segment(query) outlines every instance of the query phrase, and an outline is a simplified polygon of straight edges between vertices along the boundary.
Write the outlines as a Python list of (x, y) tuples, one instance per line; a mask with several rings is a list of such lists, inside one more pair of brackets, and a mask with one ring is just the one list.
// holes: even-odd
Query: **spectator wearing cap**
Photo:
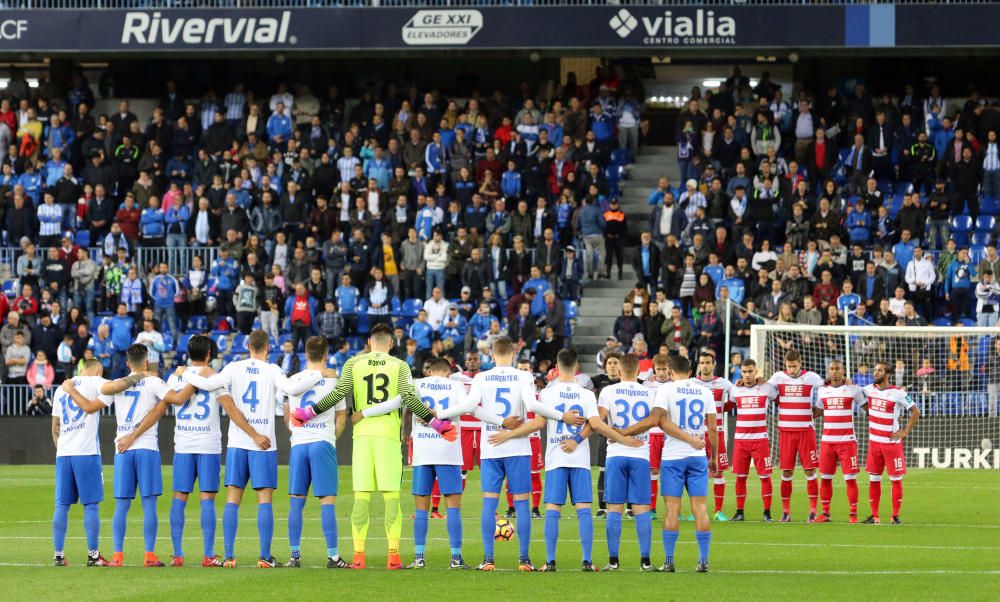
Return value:
[(582, 288), (583, 270), (582, 260), (578, 257), (575, 246), (567, 245), (564, 250), (565, 256), (560, 269), (559, 278), (559, 287), (560, 295), (563, 299), (570, 300), (579, 301)]

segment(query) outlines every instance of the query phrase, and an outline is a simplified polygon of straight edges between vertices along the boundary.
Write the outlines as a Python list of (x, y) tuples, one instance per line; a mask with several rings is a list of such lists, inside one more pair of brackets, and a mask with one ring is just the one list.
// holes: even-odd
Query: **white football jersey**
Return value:
[[(57, 442), (56, 456), (77, 456), (100, 455), (100, 449), (98, 433), (99, 413), (88, 414), (78, 407), (69, 394), (60, 387), (55, 390), (51, 414), (59, 419), (59, 436)], [(74, 387), (87, 399), (100, 401), (100, 389), (106, 379), (96, 376), (78, 376), (73, 379)]]
[[(590, 468), (590, 452), (589, 439), (585, 439), (577, 445), (576, 449), (570, 453), (564, 452), (560, 446), (562, 442), (577, 435), (584, 428), (571, 426), (559, 420), (547, 419), (546, 430), (546, 447), (545, 466), (546, 470), (558, 468)], [(587, 419), (598, 416), (596, 400), (592, 391), (587, 390), (575, 383), (555, 382), (540, 392), (539, 402), (561, 413), (575, 410), (581, 416)]]
[[(147, 377), (119, 394), (109, 396), (101, 395), (100, 400), (108, 406), (114, 405), (115, 415), (117, 423), (116, 440), (120, 437), (131, 433), (142, 421), (146, 414), (156, 406), (170, 390), (164, 381), (157, 377)], [(158, 429), (154, 426), (140, 435), (129, 449), (144, 449), (158, 451)]]
[[(198, 389), (183, 405), (176, 409), (174, 435), (175, 453), (200, 454), (220, 454), (222, 449), (219, 404), (216, 392)], [(188, 383), (174, 373), (167, 379), (167, 384), (172, 390), (181, 391)], [(202, 374), (204, 367), (190, 367), (186, 369)]]
[[(532, 374), (508, 366), (498, 366), (475, 375), (469, 393), (469, 402), (482, 406), (486, 412), (496, 415), (502, 419), (512, 416), (526, 417), (526, 405), (535, 397), (535, 389)], [(481, 459), (488, 459), (531, 455), (530, 443), (527, 437), (514, 438), (499, 445), (491, 444), (488, 439), (494, 433), (503, 428), (483, 422), (481, 426)]]
[[(712, 392), (699, 384), (693, 378), (663, 384), (657, 391), (653, 406), (664, 409), (671, 421), (688, 434), (697, 438), (703, 438), (706, 431), (706, 416), (715, 412), (715, 402)], [(704, 450), (695, 449), (687, 443), (666, 435), (661, 459), (664, 461), (681, 459), (689, 457), (705, 457)]]
[[(237, 407), (244, 415), (248, 423), (258, 432), (268, 437), (271, 443), (267, 451), (276, 451), (275, 425), (277, 382), (288, 382), (279, 366), (250, 358), (230, 363), (220, 372), (207, 378), (185, 372), (185, 378), (197, 387), (211, 390), (223, 388), (229, 392)], [(228, 432), (228, 447), (258, 451), (261, 450), (246, 433), (231, 421)]]
[[(651, 391), (651, 400), (655, 398), (656, 392), (660, 387), (671, 381), (662, 382), (656, 379), (655, 375), (651, 378), (641, 383)], [(654, 426), (647, 432), (650, 434), (657, 434), (662, 435), (664, 431), (658, 426)], [(649, 405), (652, 406), (652, 400)]]
[[(607, 409), (610, 425), (616, 429), (625, 429), (649, 416), (653, 404), (654, 392), (649, 388), (634, 381), (622, 382), (605, 387), (602, 391), (597, 406)], [(649, 460), (649, 431), (634, 436), (635, 439), (643, 443), (642, 447), (634, 448), (609, 440), (607, 448), (607, 457), (625, 457)]]
[[(320, 414), (300, 427), (292, 427), (290, 439), (291, 446), (324, 441), (336, 447), (336, 411), (347, 411), (346, 400), (342, 400), (333, 407)], [(300, 395), (287, 395), (289, 406), (292, 410), (313, 405), (334, 390), (337, 378), (324, 378), (321, 372), (316, 370), (304, 370), (294, 375), (289, 379), (295, 384), (304, 384), (308, 382), (309, 390)]]
[[(413, 416), (411, 433), (413, 458), (411, 463), (415, 466), (430, 465), (463, 465), (463, 460), (460, 436), (451, 442), (447, 441), (436, 431)], [(461, 381), (439, 376), (432, 376), (415, 381), (416, 390), (423, 403), (432, 409), (444, 410), (465, 402), (465, 386)], [(453, 423), (460, 433), (461, 422), (457, 421)]]

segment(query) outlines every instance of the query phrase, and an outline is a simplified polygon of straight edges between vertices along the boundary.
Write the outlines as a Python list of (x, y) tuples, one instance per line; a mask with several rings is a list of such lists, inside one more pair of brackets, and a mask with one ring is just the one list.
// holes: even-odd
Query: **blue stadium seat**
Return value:
[(974, 319), (968, 318), (964, 318), (958, 321), (964, 326), (967, 327), (976, 327), (978, 322)]
[(252, 326), (252, 330), (256, 330), (261, 328), (261, 324), (260, 319), (259, 317), (255, 317)]
[(188, 344), (193, 334), (183, 334), (179, 337), (175, 351), (179, 354), (186, 356), (188, 352)]
[(611, 164), (618, 166), (623, 166), (628, 165), (631, 161), (630, 152), (626, 149), (617, 149), (612, 151), (611, 158)]
[(951, 219), (951, 231), (952, 237), (958, 246), (968, 246), (969, 242), (969, 235), (973, 228), (972, 218), (967, 215), (958, 215)]
[(89, 230), (85, 229), (80, 229), (76, 234), (74, 238), (75, 244), (82, 248), (86, 248), (90, 246), (90, 234)]
[(186, 332), (193, 334), (204, 333), (208, 328), (208, 319), (202, 315), (193, 315), (187, 321)]
[(416, 318), (419, 311), (422, 307), (423, 303), (422, 299), (410, 298), (412, 299), (407, 299), (403, 302), (400, 314), (402, 317), (409, 318)]
[(280, 350), (283, 346), (285, 341), (289, 341), (292, 339), (291, 334), (287, 333), (279, 334), (276, 347)]
[(358, 314), (358, 333), (367, 335), (370, 331), (371, 327), (370, 318), (366, 310), (365, 312)]
[(563, 301), (565, 310), (565, 318), (568, 320), (576, 319), (578, 316), (578, 302), (570, 300), (565, 300), (567, 301)]
[(170, 352), (174, 350), (174, 340), (172, 334), (163, 334), (162, 336), (164, 344), (164, 352)]
[(272, 364), (277, 364), (282, 354), (280, 351), (274, 351), (268, 354), (268, 362)]
[(980, 211), (984, 214), (995, 216), (1000, 215), (1000, 197), (984, 197), (981, 201)]
[(900, 193), (895, 193), (891, 198), (890, 203), (888, 207), (890, 218), (895, 219), (895, 218), (902, 206), (902, 201), (903, 195)]
[(237, 353), (249, 353), (248, 342), (248, 336), (241, 334), (237, 334), (233, 339), (231, 349), (232, 352)]
[(2, 291), (6, 296), (12, 300), (18, 296), (17, 290), (18, 286), (18, 280), (14, 279), (8, 279), (3, 282), (2, 287)]
[(997, 221), (995, 217), (991, 215), (981, 215), (976, 218), (974, 230), (978, 233), (992, 233), (996, 228)]
[(394, 296), (390, 300), (390, 313), (392, 316), (396, 316), (400, 314), (402, 308), (402, 304), (399, 298)]
[(218, 353), (223, 353), (229, 349), (229, 344), (228, 333), (223, 331), (213, 331), (211, 335), (212, 340), (215, 342)]
[(992, 237), (991, 233), (987, 232), (980, 232), (976, 231), (978, 232), (973, 232), (970, 238), (970, 245), (973, 246), (984, 247), (990, 244)]
[(364, 348), (365, 342), (364, 338), (359, 336), (348, 336), (347, 339), (351, 350), (358, 351)]
[(947, 318), (938, 318), (933, 321), (932, 326), (951, 326), (953, 322)]
[(108, 325), (110, 328), (110, 324), (113, 317), (109, 314), (105, 315), (98, 314), (96, 319), (98, 328), (103, 325)]

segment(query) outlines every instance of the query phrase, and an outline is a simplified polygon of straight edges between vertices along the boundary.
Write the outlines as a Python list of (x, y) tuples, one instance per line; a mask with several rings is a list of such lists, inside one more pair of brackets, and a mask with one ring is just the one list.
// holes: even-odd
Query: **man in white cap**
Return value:
[(679, 207), (684, 211), (688, 223), (692, 222), (696, 215), (696, 211), (698, 207), (706, 208), (707, 204), (706, 198), (698, 189), (698, 182), (693, 178), (686, 181), (686, 189), (681, 195), (678, 201)]

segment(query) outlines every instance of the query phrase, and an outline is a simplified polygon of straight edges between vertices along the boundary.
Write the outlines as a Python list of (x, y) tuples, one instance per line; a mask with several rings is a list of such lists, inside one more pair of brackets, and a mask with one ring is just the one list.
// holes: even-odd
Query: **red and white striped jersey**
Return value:
[(861, 389), (855, 385), (844, 385), (838, 386), (825, 385), (819, 388), (815, 407), (823, 411), (823, 428), (821, 442), (834, 443), (856, 441), (856, 437), (853, 419), (853, 411), (856, 403), (859, 406), (864, 405), (864, 395)]
[(778, 395), (776, 402), (778, 406), (778, 431), (789, 431), (814, 430), (812, 410), (818, 389), (824, 382), (820, 376), (810, 371), (803, 371), (797, 376), (792, 376), (781, 370), (772, 375), (768, 382), (777, 389)]
[(909, 410), (916, 405), (905, 390), (894, 387), (879, 389), (875, 384), (864, 387), (863, 392), (867, 399), (866, 401), (869, 417), (869, 441), (887, 444), (902, 444), (901, 440), (894, 441), (890, 438), (891, 434), (899, 430), (898, 418), (903, 409)]
[[(449, 377), (450, 379), (461, 383), (464, 385), (465, 392), (467, 395), (471, 387), (472, 381), (474, 374), (467, 372), (462, 372), (458, 373), (452, 373)], [(460, 417), (460, 422), (467, 426), (477, 428), (481, 425), (481, 421), (472, 414), (467, 414)]]
[(715, 377), (711, 380), (707, 381), (702, 380), (696, 376), (695, 382), (712, 391), (716, 406), (716, 420), (717, 428), (722, 429), (725, 402), (729, 401), (729, 394), (734, 385), (731, 382), (721, 377)]
[(767, 423), (767, 418), (769, 402), (775, 400), (778, 394), (776, 388), (766, 383), (749, 387), (733, 386), (729, 392), (729, 396), (736, 408), (736, 423), (734, 440), (759, 440), (768, 438)]
[[(642, 382), (643, 386), (647, 387), (651, 392), (651, 399), (655, 399), (656, 392), (659, 387), (671, 381), (668, 380), (664, 382), (658, 381), (655, 376)], [(651, 434), (664, 434), (664, 431), (657, 426), (656, 426), (647, 431)]]

